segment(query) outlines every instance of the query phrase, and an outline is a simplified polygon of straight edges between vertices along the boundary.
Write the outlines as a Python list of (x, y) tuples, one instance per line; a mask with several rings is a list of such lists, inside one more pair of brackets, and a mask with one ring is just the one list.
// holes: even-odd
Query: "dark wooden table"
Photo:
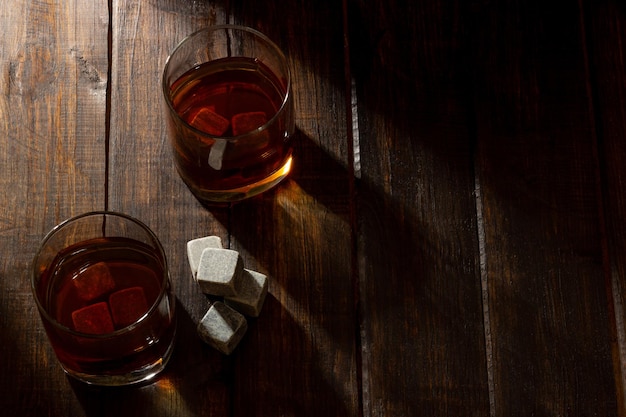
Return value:
[[(8, 416), (490, 416), (625, 416), (626, 305), (626, 4), (620, 0), (423, 0), (264, 1), (192, 0), (6, 0), (0, 9), (0, 190), (0, 414)], [(91, 388), (67, 379), (58, 364), (45, 335), (30, 292), (29, 265), (40, 240), (51, 227), (69, 216), (98, 209), (121, 211), (143, 220), (156, 232), (166, 249), (179, 306), (179, 332), (175, 354), (165, 373), (153, 385), (120, 389)], [(297, 116), (295, 167), (289, 179), (276, 190), (227, 209), (203, 209), (175, 173), (165, 127), (159, 77), (167, 54), (182, 37), (201, 27), (224, 22), (241, 23), (264, 31), (287, 53), (293, 74)], [(215, 234), (243, 256), (247, 265), (270, 275), (269, 296), (236, 352), (226, 357), (202, 343), (193, 329), (208, 307), (188, 270), (185, 248), (188, 239)]]

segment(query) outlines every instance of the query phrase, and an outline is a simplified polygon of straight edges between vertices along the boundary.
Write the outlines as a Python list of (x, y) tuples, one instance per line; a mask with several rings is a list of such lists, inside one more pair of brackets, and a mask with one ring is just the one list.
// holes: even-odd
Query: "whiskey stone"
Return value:
[(229, 143), (225, 140), (219, 139), (215, 139), (214, 143), (211, 147), (208, 158), (208, 165), (215, 170), (221, 170), (223, 162), (224, 154)]
[(258, 317), (267, 294), (268, 284), (267, 276), (259, 272), (245, 269), (241, 275), (238, 292), (235, 296), (229, 296), (224, 298), (225, 303), (242, 313), (250, 317)]
[(267, 123), (267, 117), (265, 112), (257, 111), (255, 112), (240, 113), (233, 116), (231, 121), (232, 127), (233, 135), (236, 136), (244, 134), (251, 132)]
[(196, 278), (202, 292), (208, 295), (221, 296), (235, 296), (239, 290), (239, 283), (241, 274), (243, 270), (243, 262), (237, 251), (226, 249), (207, 248), (203, 250), (200, 259)]
[(266, 129), (259, 131), (258, 129), (267, 123), (268, 120), (265, 112), (254, 112), (240, 113), (233, 116), (231, 120), (231, 125), (234, 136), (249, 134), (254, 136), (254, 141), (246, 141), (246, 148), (249, 152), (253, 153), (266, 151), (269, 146), (270, 138), (268, 130)]
[(222, 136), (228, 129), (230, 124), (228, 120), (215, 112), (214, 109), (208, 108), (202, 108), (191, 118), (190, 125), (212, 136)]
[(196, 277), (197, 272), (200, 259), (203, 250), (209, 247), (220, 249), (222, 248), (222, 243), (220, 237), (216, 236), (208, 236), (206, 237), (198, 238), (187, 242), (187, 252), (188, 260), (193, 276)]
[(76, 275), (72, 281), (80, 298), (86, 301), (92, 301), (101, 296), (114, 289), (116, 284), (106, 263), (102, 262), (98, 262), (80, 271), (78, 275)]
[(72, 320), (76, 331), (89, 334), (104, 334), (114, 332), (114, 327), (112, 319), (110, 315), (108, 306), (106, 302), (99, 302), (82, 308), (72, 312)]
[(226, 355), (230, 354), (236, 347), (239, 343), (247, 330), (247, 322), (244, 316), (240, 313), (221, 302), (217, 301), (212, 305), (198, 325), (197, 330), (200, 337), (203, 341)]
[(131, 287), (112, 293), (109, 297), (109, 307), (114, 324), (119, 328), (125, 327), (131, 325), (145, 314), (148, 310), (148, 305), (144, 291), (142, 287)]

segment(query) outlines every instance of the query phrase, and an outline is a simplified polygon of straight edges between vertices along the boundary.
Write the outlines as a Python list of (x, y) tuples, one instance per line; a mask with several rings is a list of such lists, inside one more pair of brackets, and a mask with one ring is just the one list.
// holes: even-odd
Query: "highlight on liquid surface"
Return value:
[(174, 151), (179, 171), (185, 182), (201, 189), (232, 189), (263, 180), (285, 165), (291, 154), (291, 135), (293, 131), (293, 114), (290, 100), (281, 108), (288, 93), (285, 81), (280, 79), (267, 67), (256, 59), (238, 57), (221, 59), (194, 67), (179, 78), (171, 87), (171, 97), (173, 108), (182, 120), (203, 133), (186, 132), (184, 127), (178, 126), (175, 130)]

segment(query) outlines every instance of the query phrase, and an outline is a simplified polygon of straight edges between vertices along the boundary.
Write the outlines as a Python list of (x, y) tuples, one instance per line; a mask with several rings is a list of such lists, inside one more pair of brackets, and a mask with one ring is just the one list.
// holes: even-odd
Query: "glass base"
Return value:
[(216, 205), (224, 205), (244, 200), (262, 193), (272, 188), (282, 181), (289, 173), (291, 169), (292, 157), (289, 157), (283, 166), (277, 170), (271, 175), (258, 182), (234, 189), (222, 190), (213, 190), (199, 189), (191, 184), (187, 183), (188, 187), (195, 196), (204, 204), (209, 206)]
[(121, 375), (93, 375), (76, 372), (62, 366), (65, 373), (79, 381), (90, 385), (107, 386), (123, 386), (134, 385), (148, 382), (164, 370), (172, 354), (174, 347), (175, 335), (168, 348), (161, 358), (154, 362), (134, 371)]

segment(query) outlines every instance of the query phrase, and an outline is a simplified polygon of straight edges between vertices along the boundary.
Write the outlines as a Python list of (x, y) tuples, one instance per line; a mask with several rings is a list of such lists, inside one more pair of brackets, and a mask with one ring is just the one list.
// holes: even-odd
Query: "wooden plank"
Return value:
[(106, 87), (107, 83), (107, 1), (43, 1), (15, 0), (2, 6), (0, 21), (3, 33), (0, 39), (0, 111), (0, 193), (3, 199), (0, 220), (1, 279), (0, 284), (0, 369), (0, 407), (6, 415), (81, 415), (80, 404), (71, 392), (69, 384), (47, 340), (30, 291), (30, 264), (40, 241), (48, 230), (65, 218), (86, 211), (102, 208), (104, 204)]
[(110, 166), (109, 177), (109, 208), (131, 214), (148, 224), (158, 236), (166, 251), (172, 283), (177, 299), (178, 330), (177, 343), (170, 365), (157, 383), (144, 389), (145, 397), (131, 404), (130, 412), (126, 401), (117, 401), (119, 393), (109, 393), (105, 396), (93, 397), (90, 407), (101, 410), (106, 415), (156, 415), (166, 408), (171, 416), (202, 415), (227, 415), (231, 400), (229, 374), (231, 361), (202, 343), (196, 333), (196, 325), (208, 308), (208, 302), (193, 279), (187, 262), (186, 241), (208, 235), (218, 235), (228, 245), (228, 218), (216, 216), (202, 207), (183, 184), (175, 169), (166, 128), (166, 111), (161, 91), (161, 74), (167, 56), (181, 39), (198, 29), (207, 25), (226, 22), (227, 17), (222, 5), (205, 2), (152, 1), (144, 2), (117, 0), (113, 2), (112, 29), (113, 54), (112, 61)]
[(466, 2), (421, 1), (366, 2), (357, 0), (349, 13), (351, 65), (356, 84), (360, 151), (359, 214), (359, 256), (362, 322), (363, 366), (363, 407), (365, 416), (408, 416), (489, 415), (489, 401), (476, 223), (472, 158), (472, 113), (467, 104), (469, 88), (467, 66), (470, 62), (467, 54), (461, 6)]
[[(320, 414), (353, 415), (358, 408), (358, 392), (355, 379), (354, 320), (350, 271), (350, 232), (346, 189), (348, 177), (345, 166), (333, 161), (345, 157), (345, 122), (341, 115), (345, 107), (342, 84), (343, 76), (341, 9), (291, 5), (290, 12), (309, 17), (306, 26), (300, 21), (284, 25), (275, 20), (278, 5), (264, 4), (265, 13), (236, 6), (227, 11), (218, 5), (196, 10), (180, 4), (139, 6), (133, 2), (119, 2), (114, 20), (116, 52), (113, 65), (113, 94), (111, 156), (111, 206), (137, 215), (153, 227), (166, 247), (177, 295), (183, 310), (183, 333), (169, 373), (155, 385), (160, 399), (164, 404), (177, 404), (181, 395), (191, 410), (209, 410), (222, 415), (232, 406), (234, 415), (269, 414), (318, 410)], [(163, 61), (173, 45), (172, 39), (178, 39), (202, 26), (226, 21), (247, 24), (265, 32), (287, 50), (293, 70), (298, 111), (299, 141), (293, 178), (276, 192), (228, 210), (205, 210), (191, 196), (174, 171), (168, 147), (162, 113), (156, 113), (154, 103), (161, 100), (157, 86)], [(227, 358), (202, 345), (193, 333), (193, 326), (207, 307), (194, 282), (189, 281), (183, 242), (199, 234), (215, 234), (242, 253), (247, 266), (263, 271), (271, 277), (270, 293), (262, 318), (251, 322), (249, 333), (236, 353)], [(341, 264), (318, 267), (318, 262), (331, 250), (342, 251)], [(332, 33), (311, 29), (323, 17)], [(124, 411), (108, 401), (103, 405), (109, 413)], [(169, 380), (175, 389), (158, 390)], [(302, 358), (302, 365), (296, 365), (286, 358)], [(313, 305), (300, 306), (308, 298), (317, 302)], [(320, 395), (331, 398), (327, 401), (319, 401)], [(185, 416), (183, 408), (174, 411)], [(156, 24), (164, 29), (155, 32)]]
[(608, 310), (604, 283), (601, 232), (598, 214), (597, 164), (593, 150), (595, 145), (589, 106), (580, 13), (576, 2), (510, 2), (476, 5), (473, 11), (471, 34), (476, 65), (474, 69), (475, 102), (478, 145), (477, 170), (483, 226), (484, 276), (488, 299), (488, 325), (492, 355), (493, 413), (504, 416), (553, 415), (617, 415), (617, 408), (611, 360)]
[(623, 162), (626, 158), (626, 146), (623, 141), (626, 134), (626, 68), (623, 46), (626, 42), (626, 10), (621, 2), (615, 1), (600, 2), (584, 1), (584, 6), (590, 74), (590, 86), (593, 90), (595, 127), (599, 141), (599, 150), (602, 170), (603, 198), (608, 244), (609, 293), (613, 298), (613, 331), (615, 359), (614, 363), (620, 416), (626, 415), (626, 324), (625, 320), (626, 292), (626, 263), (623, 255), (626, 251), (626, 225), (623, 219), (626, 217), (626, 200), (624, 196), (626, 169)]
[(356, 344), (357, 327), (354, 299), (352, 252), (349, 148), (347, 135), (342, 12), (341, 2), (271, 1), (255, 7), (251, 2), (236, 2), (231, 9), (232, 21), (257, 28), (273, 39), (287, 54), (292, 72), (297, 128), (293, 174), (276, 191), (232, 208), (232, 244), (245, 255), (246, 263), (270, 275), (270, 293), (261, 317), (251, 326), (249, 337), (237, 360), (234, 385), (234, 416), (277, 415), (359, 416), (359, 393)]

